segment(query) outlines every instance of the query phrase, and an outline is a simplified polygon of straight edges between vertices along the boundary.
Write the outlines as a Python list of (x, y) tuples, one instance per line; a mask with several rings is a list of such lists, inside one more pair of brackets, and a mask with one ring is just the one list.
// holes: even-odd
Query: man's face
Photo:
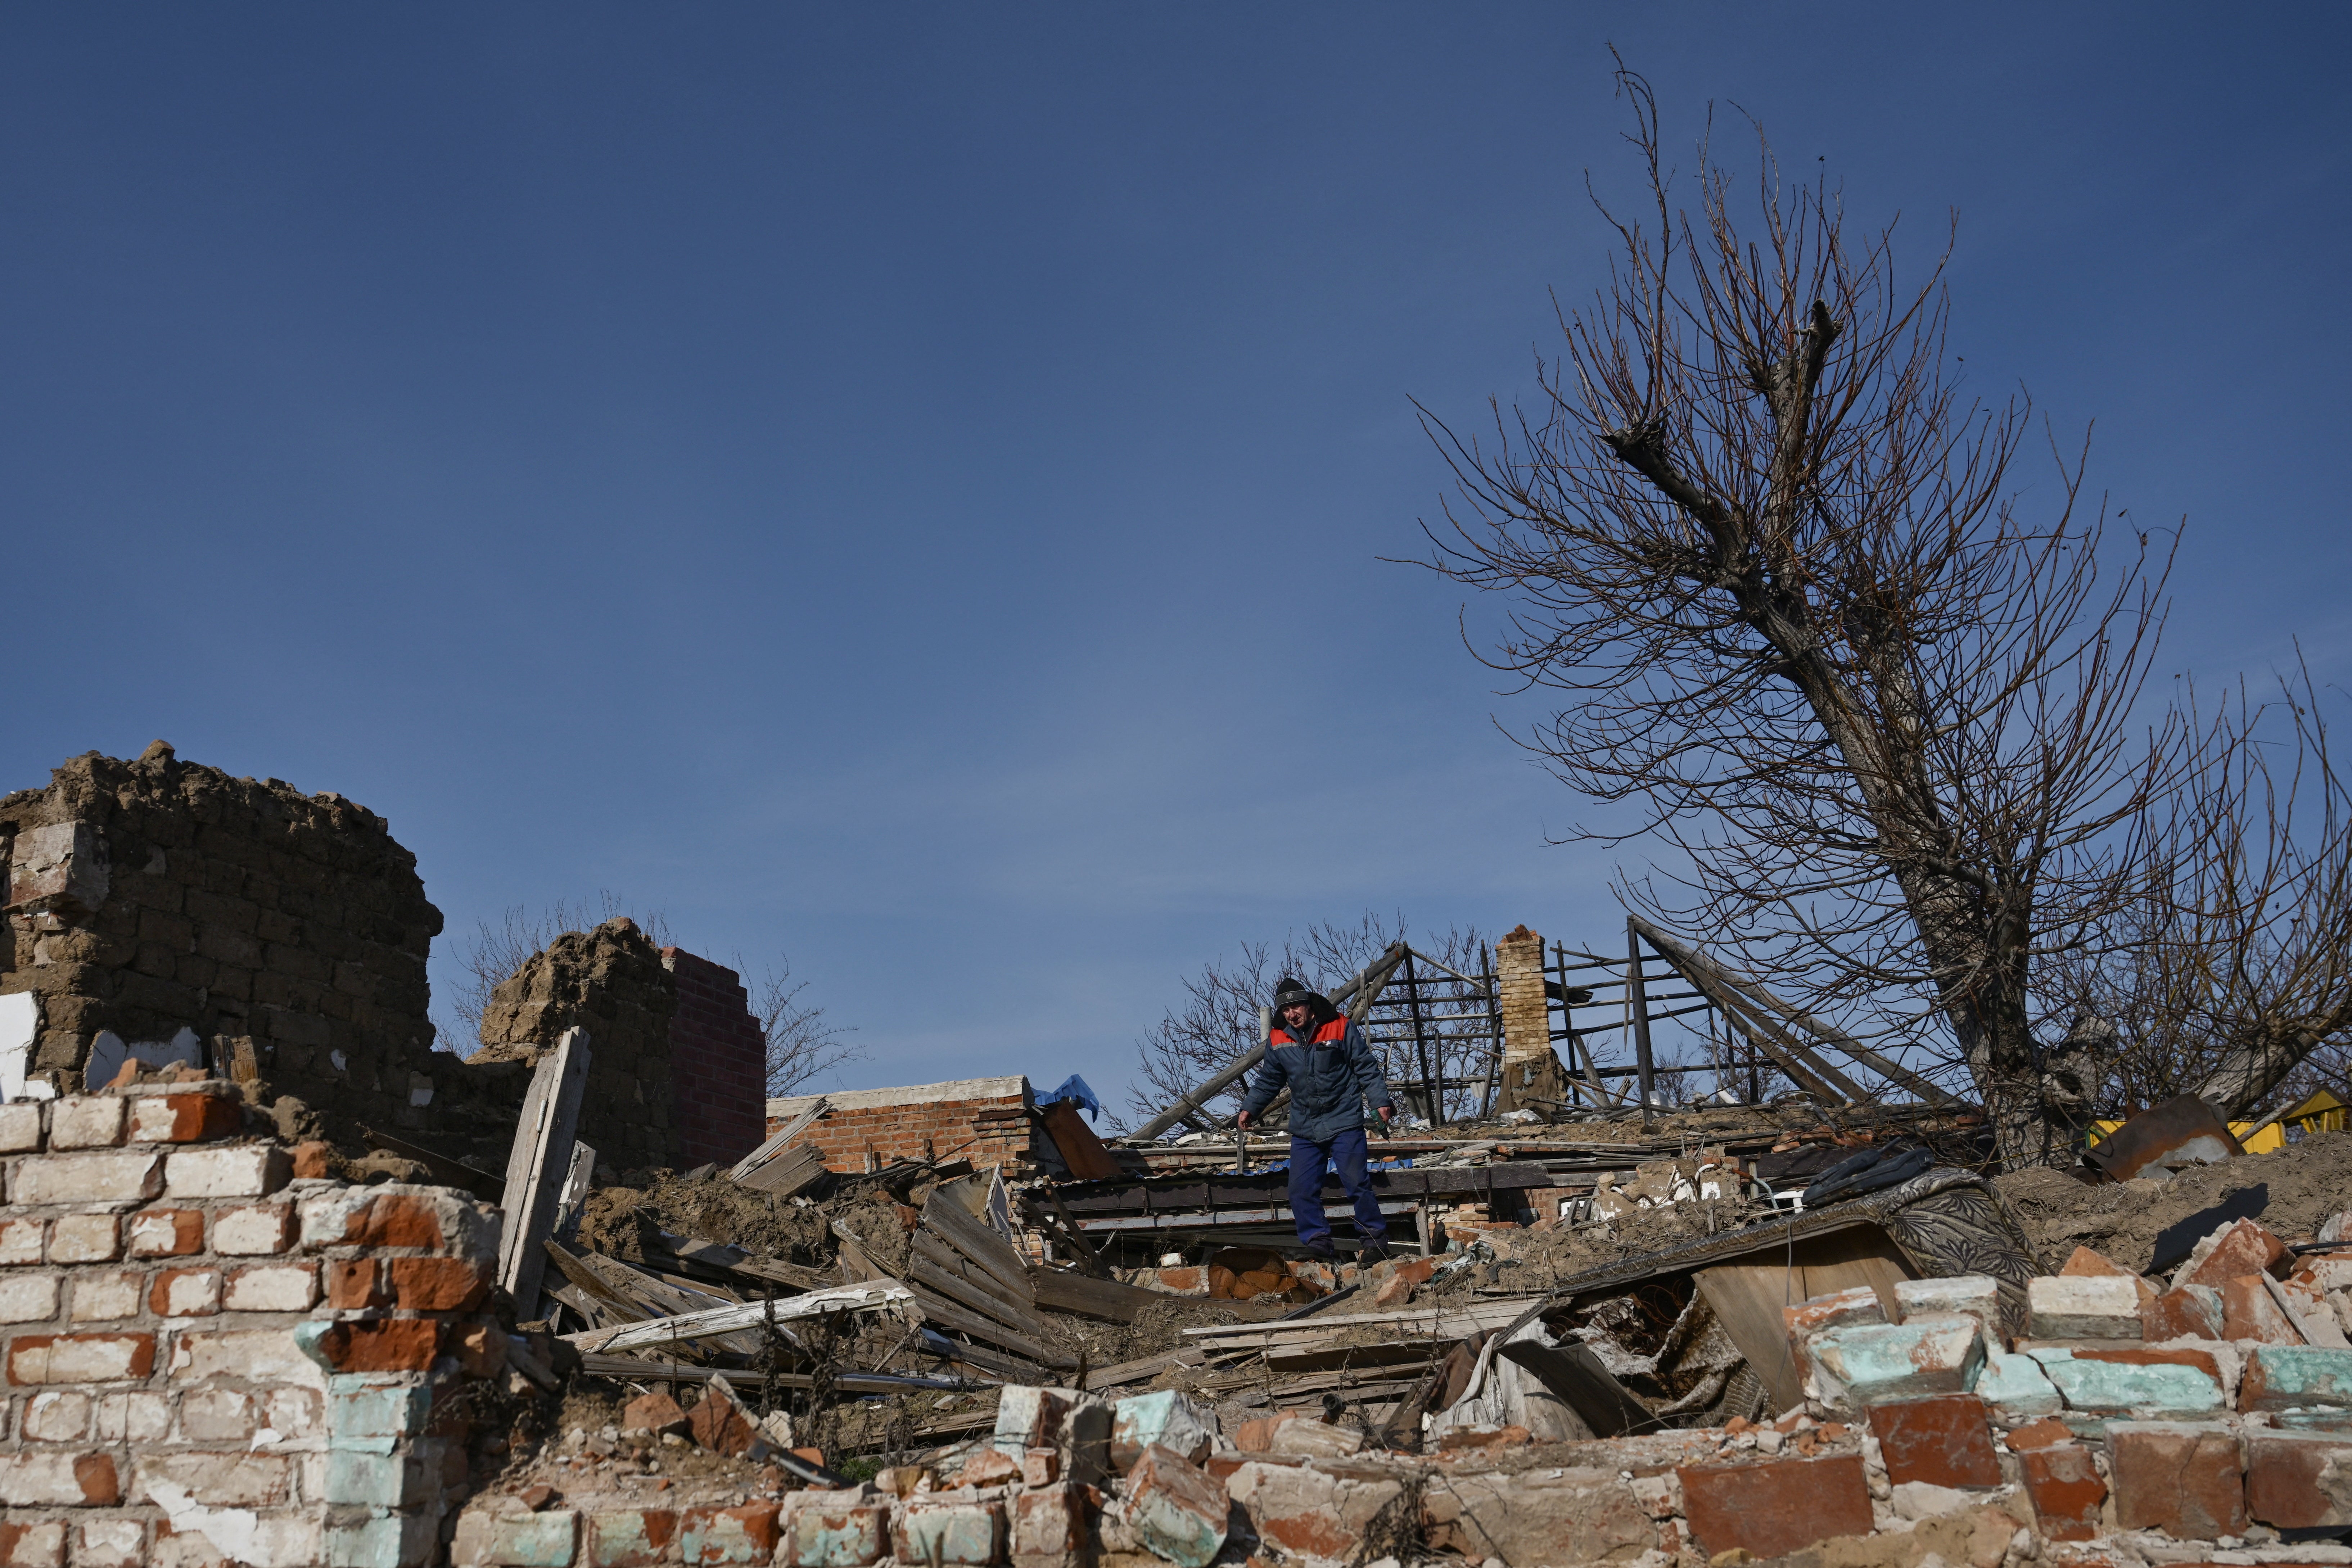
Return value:
[(1312, 1008), (1305, 1004), (1292, 1004), (1282, 1008), (1282, 1015), (1288, 1027), (1295, 1032), (1304, 1029), (1312, 1016)]

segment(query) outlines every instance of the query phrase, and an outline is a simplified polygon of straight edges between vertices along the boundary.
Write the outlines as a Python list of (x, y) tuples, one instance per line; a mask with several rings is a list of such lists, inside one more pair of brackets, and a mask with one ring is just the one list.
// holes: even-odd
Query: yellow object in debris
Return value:
[[(2320, 1089), (2267, 1122), (2237, 1121), (2230, 1123), (2230, 1129), (2247, 1153), (2273, 1152), (2288, 1145), (2290, 1126), (2305, 1133), (2324, 1131), (2344, 1131), (2352, 1129), (2352, 1108), (2326, 1089)], [(2089, 1142), (2095, 1143), (2122, 1125), (2121, 1120), (2103, 1120), (2091, 1123)]]

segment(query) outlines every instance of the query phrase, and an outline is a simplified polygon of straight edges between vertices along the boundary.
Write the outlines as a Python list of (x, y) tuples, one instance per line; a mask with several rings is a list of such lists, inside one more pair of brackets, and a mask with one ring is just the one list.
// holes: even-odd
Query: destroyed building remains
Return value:
[[(1063, 1565), (1292, 1568), (1419, 1563), (1931, 1568), (2352, 1561), (2352, 1144), (2340, 1107), (2315, 1098), (2271, 1128), (2231, 1128), (2198, 1102), (2165, 1104), (2109, 1128), (2072, 1164), (1994, 1174), (1979, 1110), (1901, 1072), (1669, 931), (1633, 930), (1625, 959), (1578, 952), (1518, 926), (1475, 974), (1397, 945), (1331, 994), (1382, 1034), (1418, 1121), (1375, 1145), (1374, 1188), (1402, 1255), (1367, 1266), (1302, 1258), (1291, 1242), (1280, 1137), (1236, 1137), (1218, 1104), (1246, 1059), (1122, 1138), (1021, 1075), (766, 1098), (758, 1024), (733, 973), (616, 921), (560, 937), (494, 992), (471, 1060), (432, 1050), (423, 963), (440, 918), (383, 821), (348, 802), (183, 763), (160, 743), (133, 763), (86, 756), (5, 801), (15, 966), (0, 982), (13, 1076), (0, 1115), (0, 1568), (16, 1563)], [(1648, 1031), (1686, 1013), (1720, 1046), (1702, 1063), (1660, 1058)]]

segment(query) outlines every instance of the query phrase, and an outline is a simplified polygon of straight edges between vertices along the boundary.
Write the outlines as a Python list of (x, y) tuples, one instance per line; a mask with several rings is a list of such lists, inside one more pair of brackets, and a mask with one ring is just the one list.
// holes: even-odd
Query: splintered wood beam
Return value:
[(503, 1193), (504, 1226), (501, 1237), (499, 1281), (511, 1295), (519, 1321), (535, 1318), (546, 1257), (541, 1245), (551, 1235), (562, 1183), (569, 1170), (590, 1063), (589, 1036), (584, 1029), (569, 1028), (537, 1065), (511, 1146)]
[(821, 1095), (730, 1169), (730, 1180), (740, 1183), (762, 1165), (782, 1154), (829, 1108), (827, 1100)]
[(1132, 1323), (1146, 1307), (1188, 1299), (1114, 1281), (1055, 1269), (1032, 1269), (1037, 1304), (1045, 1308), (1122, 1323)]
[(677, 1342), (702, 1340), (828, 1313), (875, 1311), (914, 1302), (914, 1293), (902, 1284), (877, 1282), (839, 1287), (772, 1301), (751, 1302), (610, 1329), (562, 1336), (580, 1350), (613, 1353)]

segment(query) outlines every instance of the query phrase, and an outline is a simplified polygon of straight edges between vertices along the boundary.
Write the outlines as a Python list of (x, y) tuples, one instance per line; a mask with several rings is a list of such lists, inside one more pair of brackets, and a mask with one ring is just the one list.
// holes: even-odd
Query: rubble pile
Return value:
[[(124, 1073), (106, 1091), (1, 1106), (0, 1308), (8, 1382), (0, 1420), (0, 1563), (1045, 1564), (1621, 1563), (1698, 1568), (1785, 1558), (1811, 1568), (2351, 1562), (2352, 1210), (2314, 1211), (2303, 1189), (2352, 1165), (2352, 1140), (2336, 1133), (2235, 1164), (2272, 1172), (2290, 1223), (2246, 1214), (2248, 1184), (2222, 1190), (2201, 1231), (2161, 1270), (2084, 1247), (2044, 1258), (2008, 1215), (2000, 1184), (1950, 1166), (1796, 1209), (1731, 1138), (1673, 1155), (1631, 1145), (1606, 1155), (1475, 1138), (1391, 1173), (1428, 1182), (1430, 1251), (1339, 1266), (1123, 1222), (1093, 1198), (1152, 1205), (1187, 1181), (1180, 1219), (1220, 1202), (1192, 1174), (1090, 1180), (941, 1159), (767, 1178), (793, 1145), (776, 1140), (730, 1169), (596, 1174), (589, 1159), (517, 1158), (551, 1193), (535, 1287), (515, 1267), (536, 1201), (405, 1182), (319, 1142), (289, 1145), (242, 1085), (186, 1066)], [(2122, 1184), (2071, 1182), (2036, 1200), (2042, 1234), (2106, 1214)], [(1910, 1168), (1904, 1154), (1846, 1142), (1821, 1155)], [(564, 1079), (562, 1045), (535, 1068), (540, 1084)], [(2181, 1174), (2150, 1190), (2211, 1195)]]
[[(888, 1562), (982, 1565), (1399, 1563), (1444, 1558), (1519, 1566), (1609, 1562), (1690, 1568), (1781, 1558), (1811, 1565), (2242, 1563), (2351, 1563), (2352, 1403), (2352, 1210), (2297, 1243), (2242, 1219), (2215, 1229), (2169, 1277), (2148, 1279), (2085, 1249), (2026, 1285), (2022, 1331), (2004, 1329), (2000, 1286), (1990, 1276), (1902, 1279), (1891, 1298), (1857, 1287), (1787, 1307), (1784, 1347), (1802, 1370), (1803, 1403), (1772, 1419), (1598, 1436), (1444, 1416), (1481, 1394), (1474, 1370), (1402, 1429), (1341, 1400), (1322, 1410), (1244, 1416), (1175, 1389), (1124, 1394), (1066, 1386), (1009, 1385), (975, 1436), (814, 1485), (778, 1468), (746, 1468), (792, 1441), (791, 1423), (761, 1426), (716, 1380), (690, 1412), (658, 1393), (640, 1396), (601, 1436), (574, 1438), (553, 1490), (537, 1469), (470, 1505), (456, 1533), (457, 1563), (759, 1562), (847, 1568)], [(692, 1433), (746, 1462), (732, 1472), (684, 1473)], [(1573, 1375), (1538, 1373), (1571, 1416), (1593, 1406)]]

